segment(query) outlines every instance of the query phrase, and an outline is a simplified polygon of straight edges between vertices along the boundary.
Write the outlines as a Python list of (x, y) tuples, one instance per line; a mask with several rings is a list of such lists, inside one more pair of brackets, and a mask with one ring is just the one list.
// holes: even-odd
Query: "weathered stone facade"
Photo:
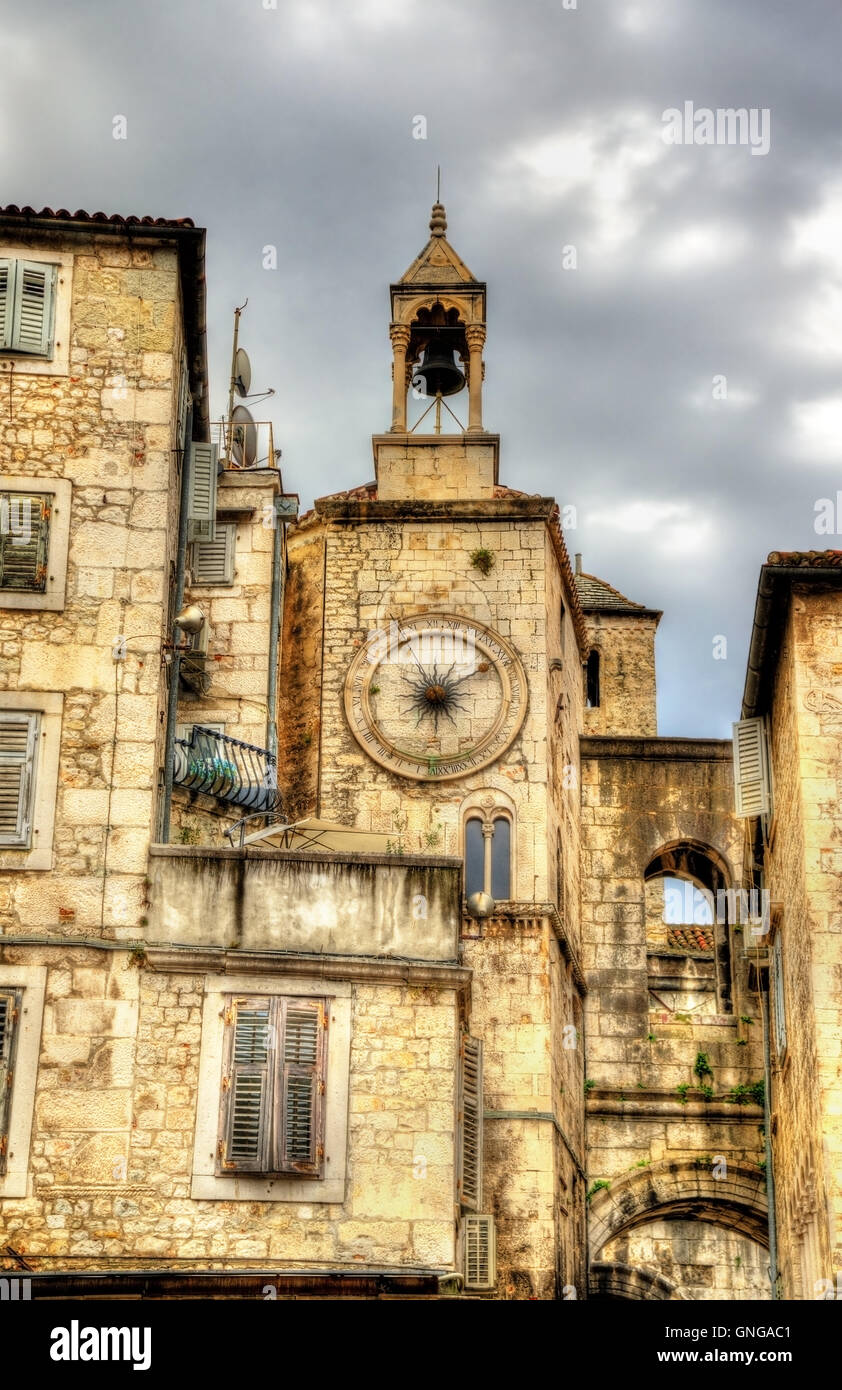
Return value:
[[(207, 441), (201, 233), (189, 226), (12, 215), (1, 223), (11, 256), (52, 257), (58, 267), (54, 355), (1, 354), (13, 415), (0, 429), (0, 463), (21, 490), (54, 494), (47, 587), (24, 598), (0, 587), (0, 720), (38, 713), (32, 844), (0, 848), (0, 990), (18, 1049), (9, 1111), (0, 1122), (0, 1245), (23, 1254), (35, 1270), (233, 1270), (303, 1282), (315, 1270), (349, 1279), (499, 1298), (768, 1298), (765, 1125), (771, 1119), (778, 1263), (784, 1297), (813, 1298), (817, 1278), (835, 1279), (840, 1181), (837, 857), (838, 703), (829, 688), (842, 666), (837, 562), (803, 564), (802, 583), (776, 589), (780, 644), (753, 653), (745, 716), (769, 715), (776, 818), (736, 817), (730, 743), (656, 736), (654, 638), (660, 615), (570, 564), (556, 504), (500, 485), (500, 443), (481, 423), (485, 291), (445, 239), (444, 208), (435, 207), (430, 242), (392, 291), (393, 430), (374, 437), (376, 482), (317, 502), (286, 537), (275, 510), (283, 487), (276, 468), (222, 469), (216, 519), (235, 528), (233, 565), (219, 583), (200, 582), (195, 553), (179, 575), (185, 533), (183, 348), (188, 355), (193, 441)], [(236, 1105), (239, 1012), (266, 1010), (260, 1084), (272, 1095), (305, 1065), (277, 1019), (296, 1009), (315, 1024), (305, 1162), (283, 1158), (297, 1122), (291, 1090), (260, 1104), (259, 1145), (242, 1160)], [(166, 739), (175, 727), (214, 726), (270, 763), (276, 737), (282, 803), (246, 800), (220, 745), (198, 754), (164, 806)], [(446, 382), (464, 370), (470, 415), (464, 432), (421, 435), (407, 429), (406, 387), (431, 361)], [(771, 1107), (766, 1106), (768, 934), (755, 932), (735, 895), (762, 879), (773, 900), (789, 1023), (785, 1047), (771, 1046)], [(471, 664), (432, 655), (373, 674), (372, 634), (421, 635), (424, 622), (477, 641)], [(200, 606), (209, 635), (203, 678), (169, 704), (174, 604)]]

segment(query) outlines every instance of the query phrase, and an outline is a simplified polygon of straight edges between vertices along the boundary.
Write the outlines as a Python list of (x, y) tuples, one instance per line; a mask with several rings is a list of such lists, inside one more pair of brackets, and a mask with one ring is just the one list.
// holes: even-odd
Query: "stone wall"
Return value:
[(179, 1268), (261, 1268), (271, 1262), (291, 1267), (430, 1266), (447, 1271), (455, 1265), (454, 1081), (458, 1046), (458, 1000), (454, 988), (361, 982), (351, 988), (351, 1058), (345, 1198), (339, 1202), (202, 1200), (190, 1197), (205, 976), (153, 970), (125, 951), (1, 947), (2, 963), (46, 964), (49, 968), (27, 1197), (0, 1202), (0, 1249), (8, 1243), (41, 1270), (158, 1266), (171, 1260)]
[(839, 1067), (842, 1033), (839, 893), (840, 853), (840, 723), (834, 690), (842, 664), (842, 597), (837, 593), (816, 593), (813, 589), (794, 593), (777, 665), (771, 723), (776, 826), (767, 865), (767, 884), (773, 902), (781, 905), (779, 924), (784, 972), (787, 1047), (785, 1058), (777, 1056), (773, 1041), (773, 1139), (783, 1296), (814, 1299), (819, 1278), (834, 1282), (842, 1261), (842, 1132)]
[[(36, 931), (59, 924), (68, 932), (133, 935), (142, 910), (143, 884), (163, 742), (164, 685), (159, 660), (177, 520), (178, 455), (174, 451), (175, 402), (182, 345), (180, 285), (176, 250), (148, 239), (131, 245), (112, 237), (73, 238), (58, 232), (32, 234), (22, 254), (63, 260), (57, 294), (69, 297), (69, 369), (43, 374), (19, 358), (7, 382), (9, 405), (0, 428), (0, 471), (72, 483), (66, 603), (62, 611), (0, 609), (0, 691), (63, 693), (53, 873), (18, 871), (25, 854), (10, 850), (0, 853), (0, 867), (7, 872), (0, 927), (7, 932)], [(112, 660), (112, 643), (122, 634), (127, 640), (125, 661)]]
[(586, 619), (592, 646), (600, 652), (600, 705), (584, 710), (584, 730), (587, 735), (607, 735), (654, 736), (657, 732), (655, 657), (654, 645), (658, 619), (647, 614), (639, 616), (587, 611)]

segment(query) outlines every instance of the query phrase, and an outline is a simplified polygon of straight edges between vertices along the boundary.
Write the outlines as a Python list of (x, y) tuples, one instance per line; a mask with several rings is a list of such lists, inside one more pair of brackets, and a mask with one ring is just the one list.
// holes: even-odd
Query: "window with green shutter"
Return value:
[(194, 542), (191, 549), (191, 568), (193, 585), (217, 587), (233, 585), (234, 579), (234, 568), (236, 533), (236, 525), (232, 523), (216, 523), (216, 537), (210, 541)]
[(32, 840), (32, 810), (34, 798), (37, 745), (40, 720), (37, 713), (0, 709), (0, 848), (29, 848)]
[(53, 501), (52, 495), (0, 491), (0, 589), (39, 593), (46, 592), (50, 521)]
[(324, 1144), (323, 1136), (328, 1007), (326, 1001), (307, 998), (259, 996), (229, 999), (226, 1009), (219, 1148), (219, 1172), (240, 1172), (320, 1178), (323, 1174)]
[(58, 268), (55, 264), (3, 257), (0, 261), (0, 350), (50, 358), (53, 351), (55, 288)]
[(14, 1060), (22, 991), (4, 987), (0, 983), (0, 1176), (6, 1173), (8, 1153), (8, 1139), (14, 1071)]

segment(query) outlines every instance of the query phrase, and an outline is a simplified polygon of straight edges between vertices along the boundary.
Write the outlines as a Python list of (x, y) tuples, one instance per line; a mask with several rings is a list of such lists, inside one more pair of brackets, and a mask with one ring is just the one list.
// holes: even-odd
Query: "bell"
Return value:
[(423, 358), (415, 371), (413, 379), (426, 396), (447, 396), (455, 394), (462, 390), (466, 381), (465, 374), (455, 362), (453, 350), (448, 348), (446, 338), (436, 333), (424, 350)]

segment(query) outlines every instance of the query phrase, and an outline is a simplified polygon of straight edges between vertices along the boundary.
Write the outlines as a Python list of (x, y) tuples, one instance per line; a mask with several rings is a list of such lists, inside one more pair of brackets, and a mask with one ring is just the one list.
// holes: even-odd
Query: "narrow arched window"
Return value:
[(511, 874), (511, 824), (507, 817), (496, 817), (492, 824), (491, 851), (491, 896), (497, 901), (510, 899), (511, 894), (510, 884)]
[(587, 659), (586, 672), (586, 702), (588, 708), (597, 708), (600, 704), (600, 655), (598, 650), (592, 649)]
[(485, 879), (483, 821), (477, 817), (472, 817), (466, 822), (465, 833), (465, 894), (466, 898), (477, 892), (484, 891)]
[(512, 822), (508, 815), (493, 811), (486, 814), (471, 814), (465, 823), (465, 896), (469, 897), (476, 892), (486, 892), (497, 901), (510, 899), (512, 875)]

